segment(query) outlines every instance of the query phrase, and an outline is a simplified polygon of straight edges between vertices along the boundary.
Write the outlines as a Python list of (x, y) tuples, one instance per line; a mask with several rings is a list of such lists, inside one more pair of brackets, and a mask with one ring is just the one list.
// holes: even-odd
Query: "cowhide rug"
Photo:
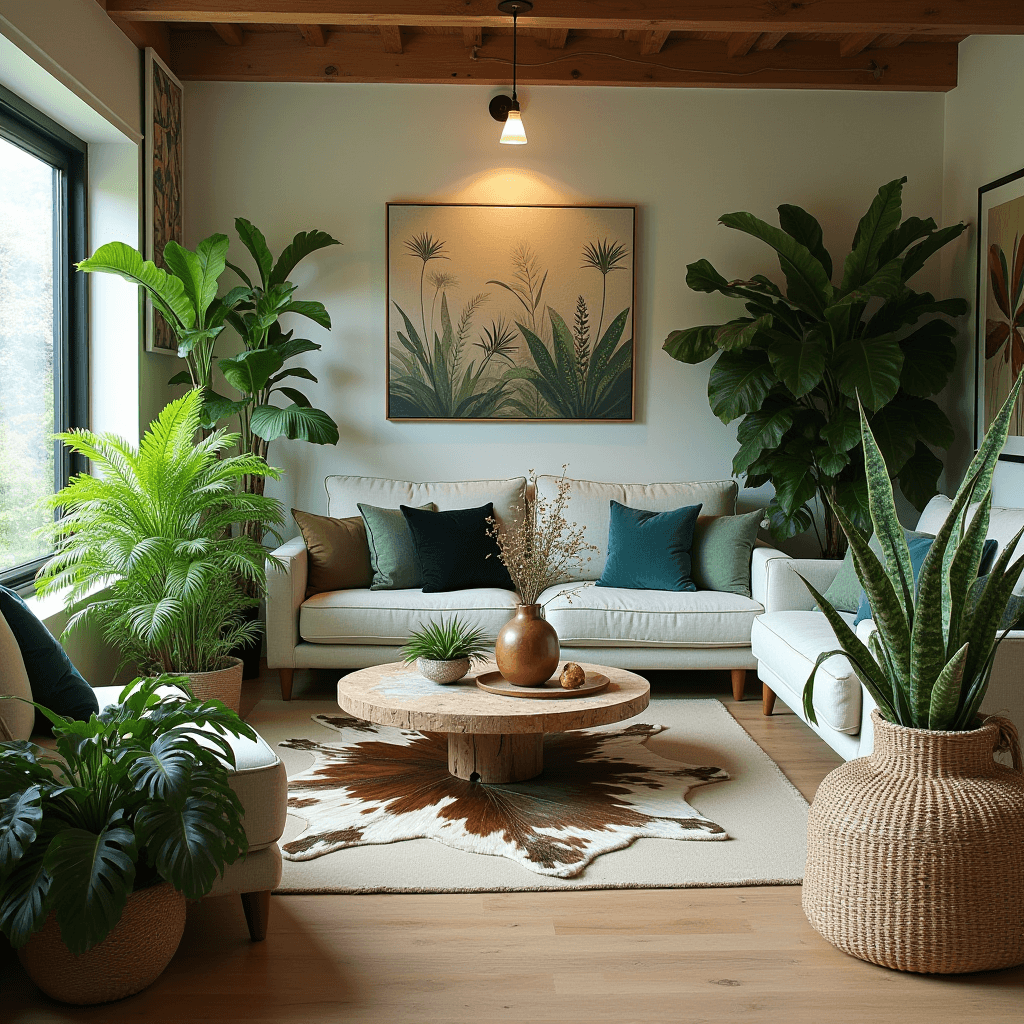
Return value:
[(311, 860), (348, 847), (429, 838), (459, 850), (508, 858), (536, 873), (568, 879), (581, 873), (598, 855), (630, 846), (636, 839), (723, 840), (730, 838), (718, 824), (698, 814), (684, 799), (689, 788), (730, 778), (718, 767), (687, 765), (660, 757), (647, 749), (646, 740), (667, 727), (640, 723), (615, 731), (590, 730), (548, 735), (545, 740), (544, 773), (528, 782), (498, 785), (464, 781), (448, 773), (446, 736), (378, 726), (342, 715), (315, 715), (312, 720), (341, 734), (340, 744), (326, 744), (307, 739), (286, 740), (280, 745), (314, 754), (313, 766), (289, 780), (289, 809), (307, 821), (306, 830), (282, 848), (289, 860)]

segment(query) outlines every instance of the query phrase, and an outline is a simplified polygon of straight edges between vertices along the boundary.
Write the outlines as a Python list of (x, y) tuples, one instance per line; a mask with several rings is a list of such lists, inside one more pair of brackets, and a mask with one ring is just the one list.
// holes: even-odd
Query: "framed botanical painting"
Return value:
[[(979, 188), (976, 323), (976, 401), (975, 448), (980, 441), (1024, 366), (1024, 169)], [(1010, 425), (1009, 438), (999, 458), (1024, 463), (1024, 409), (1019, 399)]]
[(387, 205), (387, 417), (392, 420), (439, 421), (632, 421), (635, 415), (634, 296), (635, 206), (516, 206), (457, 204), (391, 203)]
[[(181, 84), (152, 48), (146, 48), (145, 54), (145, 165), (146, 257), (164, 270), (163, 250), (166, 242), (172, 239), (180, 244), (184, 242), (183, 219), (183, 92)], [(177, 345), (172, 331), (160, 316), (155, 316), (151, 301), (146, 298), (146, 349), (151, 351), (177, 355)]]

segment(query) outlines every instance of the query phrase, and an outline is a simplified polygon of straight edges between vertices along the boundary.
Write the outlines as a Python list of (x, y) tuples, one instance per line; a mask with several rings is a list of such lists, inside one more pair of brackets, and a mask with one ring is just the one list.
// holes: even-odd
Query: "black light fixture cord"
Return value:
[(513, 84), (512, 101), (514, 110), (517, 101), (516, 86), (517, 50), (517, 20), (518, 12), (515, 8), (513, 11)]

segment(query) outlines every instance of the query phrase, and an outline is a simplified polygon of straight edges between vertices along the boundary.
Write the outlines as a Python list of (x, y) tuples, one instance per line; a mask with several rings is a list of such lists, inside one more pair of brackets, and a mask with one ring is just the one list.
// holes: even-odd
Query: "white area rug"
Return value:
[[(353, 786), (340, 790), (330, 773), (339, 766), (349, 773), (389, 752), (382, 744), (398, 740), (416, 763), (404, 766), (398, 774), (420, 773), (426, 792), (444, 784), (435, 769), (444, 746), (421, 734), (369, 728), (347, 719), (331, 701), (262, 701), (248, 718), (251, 724), (278, 750), (294, 783), (294, 802), (311, 801), (308, 820), (296, 806), (281, 843), (294, 859), (286, 859), (280, 892), (438, 892), (540, 890), (552, 888), (695, 887), (754, 884), (798, 884), (804, 871), (807, 803), (718, 700), (655, 697), (647, 711), (630, 722), (548, 739), (545, 768), (552, 768), (547, 821), (535, 822), (525, 837), (496, 834), (457, 806), (464, 793), (451, 791), (439, 801), (435, 792), (383, 817), (371, 790), (353, 798)], [(565, 772), (568, 757), (585, 770), (588, 760), (604, 777), (606, 795), (596, 800), (591, 786), (585, 813), (566, 817), (570, 788), (553, 782)], [(544, 777), (509, 787), (490, 787), (507, 817), (510, 800), (520, 822), (535, 816), (544, 804)], [(436, 804), (453, 808), (439, 818)], [(427, 833), (437, 837), (392, 840)], [(628, 769), (613, 778), (612, 765)], [(375, 770), (361, 773), (363, 778), (377, 778)], [(325, 827), (333, 818), (340, 828)]]

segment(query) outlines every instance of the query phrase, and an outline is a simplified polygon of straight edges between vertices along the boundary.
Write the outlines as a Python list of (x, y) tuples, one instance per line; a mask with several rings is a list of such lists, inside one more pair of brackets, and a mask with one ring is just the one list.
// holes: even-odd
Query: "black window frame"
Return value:
[[(87, 257), (87, 144), (15, 94), (0, 85), (0, 136), (60, 170), (55, 179), (54, 229), (55, 265), (54, 298), (54, 419), (55, 433), (89, 425), (88, 289), (86, 275), (77, 272), (74, 264)], [(54, 442), (54, 492), (66, 486), (73, 474), (89, 470), (82, 460), (69, 454), (62, 444)], [(0, 584), (13, 589), (28, 587), (49, 555), (0, 571)]]

